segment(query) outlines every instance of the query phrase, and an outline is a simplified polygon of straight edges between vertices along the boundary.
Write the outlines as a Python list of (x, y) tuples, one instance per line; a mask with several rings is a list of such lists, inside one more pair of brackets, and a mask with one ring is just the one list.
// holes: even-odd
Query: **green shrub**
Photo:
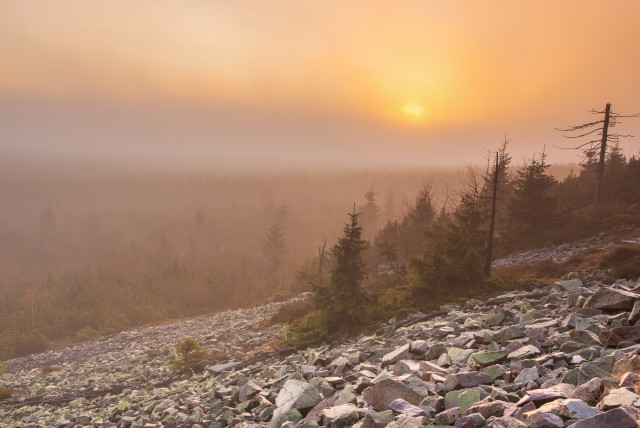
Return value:
[(49, 338), (43, 334), (38, 328), (34, 329), (27, 335), (22, 336), (17, 346), (17, 355), (24, 355), (41, 352), (47, 350), (49, 343)]
[(179, 371), (187, 371), (185, 370), (200, 371), (203, 369), (203, 362), (211, 357), (210, 353), (207, 349), (201, 348), (196, 339), (189, 337), (177, 342), (176, 347), (177, 357), (170, 360), (170, 364), (174, 370)]
[(9, 389), (0, 387), (0, 401), (8, 399), (12, 397), (12, 391)]
[(281, 306), (278, 310), (269, 320), (269, 324), (273, 325), (281, 323), (291, 324), (295, 321), (300, 319), (311, 311), (311, 303), (307, 300), (298, 300)]
[(323, 342), (331, 342), (338, 338), (337, 334), (330, 334), (323, 325), (319, 318), (313, 316), (309, 316), (303, 321), (296, 323), (289, 328), (285, 342), (286, 346), (292, 346), (297, 348), (301, 348), (319, 344)]
[(84, 328), (75, 333), (75, 335), (78, 340), (85, 341), (93, 339), (99, 336), (99, 332), (91, 327), (88, 326)]

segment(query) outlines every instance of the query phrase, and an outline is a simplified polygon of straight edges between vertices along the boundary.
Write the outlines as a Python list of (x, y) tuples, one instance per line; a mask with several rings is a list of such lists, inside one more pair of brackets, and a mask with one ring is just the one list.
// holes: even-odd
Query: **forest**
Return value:
[[(545, 153), (535, 154), (523, 164), (512, 164), (507, 143), (488, 155), (486, 166), (415, 170), (329, 170), (301, 173), (132, 172), (107, 166), (47, 165), (24, 170), (20, 165), (6, 164), (0, 176), (0, 196), (4, 202), (0, 215), (0, 361), (66, 343), (112, 334), (129, 328), (291, 297), (314, 289), (316, 299), (298, 309), (300, 318), (292, 328), (292, 344), (331, 339), (366, 328), (372, 321), (454, 300), (459, 297), (505, 285), (485, 271), (489, 231), (493, 228), (492, 259), (521, 250), (580, 239), (620, 225), (640, 225), (640, 158), (625, 156), (616, 144), (607, 149), (601, 181), (599, 157), (590, 155), (577, 165), (551, 165)], [(348, 308), (331, 306), (342, 291), (355, 291), (362, 304)], [(360, 261), (357, 267), (341, 266), (340, 254), (354, 250)], [(355, 272), (354, 289), (345, 290), (339, 284)]]

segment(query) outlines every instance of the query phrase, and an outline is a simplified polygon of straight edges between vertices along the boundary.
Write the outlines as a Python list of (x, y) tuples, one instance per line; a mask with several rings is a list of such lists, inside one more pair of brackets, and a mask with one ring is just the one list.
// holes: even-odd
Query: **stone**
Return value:
[(576, 422), (570, 427), (577, 428), (638, 428), (638, 422), (635, 409), (626, 407), (620, 407)]
[(494, 366), (485, 367), (482, 371), (488, 374), (489, 374), (493, 381), (502, 377), (506, 374), (506, 369), (501, 365), (492, 365)]
[(640, 407), (640, 396), (632, 392), (625, 388), (618, 388), (610, 391), (602, 400), (598, 405), (598, 408), (604, 411), (610, 410), (614, 408), (623, 406), (636, 407)]
[(640, 339), (640, 326), (622, 326), (604, 330), (598, 336), (602, 346), (609, 347), (616, 347), (623, 342), (638, 342)]
[(577, 387), (573, 392), (570, 397), (572, 398), (581, 400), (588, 404), (595, 404), (594, 400), (599, 397), (602, 392), (604, 388), (603, 382), (601, 378), (594, 378), (589, 381)]
[(575, 341), (589, 345), (602, 346), (600, 340), (596, 334), (588, 330), (572, 330), (570, 333), (570, 338)]
[(359, 419), (359, 410), (354, 404), (347, 404), (327, 408), (322, 411), (323, 425), (339, 428), (354, 425)]
[(520, 325), (513, 325), (504, 328), (493, 335), (493, 340), (497, 342), (505, 342), (511, 340), (525, 337), (523, 327)]
[(387, 425), (388, 428), (418, 428), (422, 426), (422, 418), (411, 417), (405, 415), (401, 415), (398, 419), (392, 422)]
[(458, 404), (459, 410), (461, 414), (465, 414), (467, 412), (468, 408), (486, 398), (489, 394), (481, 388), (477, 387), (462, 390), (458, 396)]
[(514, 383), (528, 383), (534, 381), (536, 381), (539, 377), (538, 367), (532, 367), (528, 368), (524, 368), (516, 378), (515, 377)]
[(290, 379), (285, 382), (276, 399), (276, 408), (269, 426), (274, 428), (278, 428), (289, 419), (289, 412), (294, 409), (299, 410), (311, 409), (322, 401), (320, 393), (309, 383), (293, 379)]
[(402, 399), (396, 399), (389, 404), (389, 407), (394, 411), (398, 413), (413, 417), (419, 417), (427, 415), (425, 411), (421, 408), (410, 403)]
[(640, 295), (629, 291), (605, 287), (598, 290), (596, 293), (589, 297), (585, 303), (584, 307), (589, 308), (608, 310), (613, 310), (617, 309), (626, 310), (631, 310), (636, 301), (640, 299)]
[(543, 404), (538, 410), (541, 412), (554, 414), (569, 419), (582, 419), (591, 417), (601, 412), (591, 407), (586, 403), (578, 399), (559, 399)]
[(618, 386), (624, 388), (633, 388), (638, 384), (638, 380), (640, 377), (638, 374), (631, 372), (626, 372), (620, 379)]
[(479, 428), (485, 426), (485, 418), (481, 415), (477, 413), (473, 413), (462, 417), (455, 422), (455, 428)]
[(470, 359), (481, 367), (485, 367), (500, 363), (506, 359), (508, 354), (507, 351), (490, 351), (486, 352), (478, 352), (471, 354)]
[(434, 421), (436, 425), (441, 425), (445, 426), (454, 425), (460, 417), (460, 413), (458, 408), (452, 408), (439, 413), (435, 416)]
[(532, 390), (527, 391), (521, 400), (516, 405), (521, 406), (529, 401), (536, 402), (547, 401), (562, 398), (566, 398), (572, 394), (575, 389), (574, 385), (561, 383), (551, 387)]
[(621, 359), (614, 363), (611, 374), (614, 376), (620, 376), (627, 372), (637, 372), (640, 368), (640, 355), (632, 355)]
[(441, 355), (446, 353), (447, 349), (446, 345), (441, 343), (437, 343), (430, 347), (429, 348), (426, 354), (426, 359), (429, 360), (433, 360), (438, 359)]
[(380, 412), (368, 412), (365, 416), (361, 428), (382, 428), (386, 427), (389, 423), (393, 421), (394, 417), (393, 412), (390, 410)]
[(362, 398), (372, 406), (377, 411), (390, 410), (389, 404), (393, 401), (399, 398), (404, 400), (412, 404), (417, 405), (421, 402), (423, 396), (401, 382), (391, 379), (384, 379), (368, 389), (363, 393)]
[(421, 362), (414, 360), (401, 360), (396, 362), (393, 368), (394, 375), (398, 376), (409, 373), (418, 372), (421, 367)]
[(571, 385), (579, 386), (597, 377), (600, 378), (606, 378), (610, 377), (610, 373), (603, 370), (591, 363), (583, 363), (582, 365), (574, 369), (569, 371), (563, 376), (561, 381), (564, 383), (573, 384)]
[(410, 353), (410, 344), (406, 344), (388, 353), (383, 356), (382, 361), (383, 366), (386, 365), (390, 365), (395, 363), (401, 360), (409, 359)]
[(540, 349), (533, 345), (526, 345), (508, 354), (507, 359), (526, 359), (541, 354), (542, 352)]
[(492, 383), (492, 378), (488, 374), (483, 372), (471, 371), (472, 372), (455, 373), (448, 375), (445, 382), (445, 389), (449, 391), (457, 389), (474, 387), (480, 385), (487, 385)]
[(428, 351), (431, 345), (430, 343), (424, 340), (415, 340), (417, 341), (413, 341), (410, 345), (410, 352), (415, 354), (422, 355), (426, 354)]
[(452, 364), (465, 364), (469, 358), (474, 352), (473, 350), (462, 349), (454, 347), (449, 349), (448, 354)]
[(634, 305), (628, 318), (628, 321), (629, 325), (635, 325), (635, 324), (640, 318), (640, 300), (634, 302)]
[(505, 312), (502, 308), (498, 307), (494, 307), (491, 311), (487, 313), (482, 316), (482, 323), (488, 327), (496, 326), (501, 324), (505, 318)]
[(526, 423), (528, 428), (565, 428), (564, 421), (560, 417), (556, 415), (535, 410), (535, 411), (529, 413), (526, 419)]
[(355, 404), (358, 398), (354, 393), (347, 389), (344, 389), (340, 391), (340, 392), (335, 403), (336, 406), (348, 404)]

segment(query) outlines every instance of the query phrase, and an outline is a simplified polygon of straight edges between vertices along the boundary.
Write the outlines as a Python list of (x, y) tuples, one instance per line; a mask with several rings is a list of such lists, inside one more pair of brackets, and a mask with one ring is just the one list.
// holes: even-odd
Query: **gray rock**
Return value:
[(408, 359), (410, 355), (410, 344), (406, 344), (384, 355), (382, 359), (382, 365), (390, 365), (395, 363), (398, 361)]
[(589, 308), (609, 310), (619, 309), (624, 310), (631, 310), (635, 302), (640, 299), (640, 295), (633, 292), (606, 287), (598, 290), (595, 294), (588, 298), (584, 306), (584, 307)]
[(390, 379), (385, 379), (368, 389), (363, 393), (362, 398), (368, 403), (377, 411), (390, 410), (389, 404), (393, 401), (400, 398), (412, 404), (417, 405), (420, 403), (423, 397), (408, 386), (398, 381)]
[(480, 385), (487, 385), (492, 383), (492, 378), (488, 374), (483, 372), (472, 371), (470, 372), (456, 373), (448, 375), (445, 382), (445, 390), (450, 391), (457, 389), (474, 387)]
[(544, 413), (540, 411), (536, 410), (529, 413), (526, 419), (527, 427), (530, 428), (564, 428), (564, 422), (559, 416), (548, 413)]
[(581, 420), (572, 425), (573, 428), (637, 428), (638, 421), (635, 409), (624, 407), (620, 407), (586, 419)]
[(410, 403), (402, 399), (396, 399), (389, 404), (389, 407), (396, 412), (402, 414), (413, 417), (419, 417), (427, 415), (425, 411), (421, 408)]
[(640, 396), (632, 392), (625, 388), (618, 388), (610, 391), (602, 400), (598, 405), (598, 408), (604, 411), (623, 406), (634, 407), (640, 407)]

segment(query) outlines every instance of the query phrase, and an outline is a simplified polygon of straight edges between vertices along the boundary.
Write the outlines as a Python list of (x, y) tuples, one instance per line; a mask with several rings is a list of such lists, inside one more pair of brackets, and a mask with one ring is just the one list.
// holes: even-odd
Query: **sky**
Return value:
[[(225, 1), (219, 0), (152, 0), (92, 2), (81, 0), (0, 0), (0, 155), (52, 159), (97, 160), (211, 165), (346, 166), (458, 165), (482, 161), (507, 138), (516, 164), (545, 149), (551, 163), (579, 161), (578, 152), (559, 148), (577, 144), (555, 129), (593, 120), (590, 109), (602, 110), (608, 101), (619, 114), (640, 113), (640, 1), (567, 0), (475, 1), (440, 0), (322, 0)], [(640, 152), (640, 119), (625, 119), (615, 128), (619, 133), (637, 135), (621, 142), (626, 155)]]

